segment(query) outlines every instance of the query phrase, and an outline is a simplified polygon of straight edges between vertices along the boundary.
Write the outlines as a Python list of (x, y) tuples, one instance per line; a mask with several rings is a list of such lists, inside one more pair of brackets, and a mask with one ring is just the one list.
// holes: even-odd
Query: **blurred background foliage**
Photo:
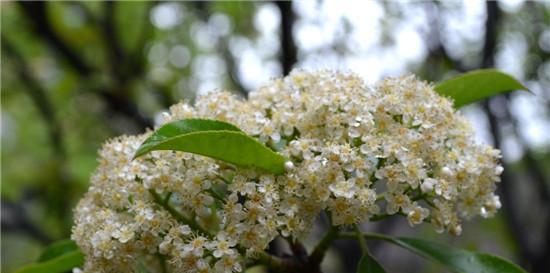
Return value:
[[(308, 69), (338, 69), (356, 71), (371, 84), (382, 77), (413, 72), (430, 81), (437, 81), (467, 70), (494, 66), (522, 80), (536, 95), (517, 92), (462, 109), (474, 124), (480, 141), (488, 142), (503, 150), (505, 169), (500, 189), (503, 208), (496, 218), (465, 223), (463, 236), (457, 237), (436, 234), (429, 228), (410, 229), (403, 219), (390, 219), (375, 223), (367, 223), (364, 228), (392, 234), (420, 236), (445, 241), (462, 247), (495, 253), (514, 260), (532, 272), (546, 272), (550, 266), (550, 61), (550, 2), (527, 2), (516, 0), (494, 2), (474, 1), (417, 2), (309, 1), (290, 2), (1, 2), (1, 7), (2, 191), (1, 271), (6, 272), (34, 260), (44, 245), (70, 235), (72, 208), (87, 188), (89, 175), (96, 168), (96, 151), (106, 139), (122, 134), (138, 133), (154, 125), (155, 118), (170, 105), (182, 100), (194, 101), (195, 95), (218, 89), (227, 89), (243, 97), (272, 77), (288, 74), (292, 67)], [(389, 272), (442, 272), (442, 267), (428, 263), (400, 249), (383, 244), (372, 244), (371, 249)], [(354, 242), (338, 242), (324, 264), (327, 272), (353, 272), (360, 252)], [(282, 254), (286, 246), (275, 242), (271, 251)], [(307, 243), (312, 244), (320, 230), (315, 230)]]

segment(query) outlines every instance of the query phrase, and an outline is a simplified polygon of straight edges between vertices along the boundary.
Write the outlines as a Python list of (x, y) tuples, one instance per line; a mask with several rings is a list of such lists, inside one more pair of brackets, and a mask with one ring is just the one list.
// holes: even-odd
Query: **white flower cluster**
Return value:
[(72, 237), (86, 254), (85, 272), (129, 272), (143, 266), (159, 270), (163, 266), (169, 272), (240, 272), (248, 260), (264, 249), (277, 236), (301, 238), (310, 231), (315, 218), (324, 210), (332, 216), (333, 225), (350, 225), (397, 214), (406, 216), (411, 226), (424, 222), (430, 222), (438, 232), (447, 231), (453, 234), (461, 233), (461, 219), (479, 215), (486, 217), (493, 215), (500, 206), (499, 198), (494, 193), (502, 168), (498, 163), (500, 152), (488, 146), (475, 143), (471, 128), (463, 117), (454, 111), (451, 101), (438, 95), (430, 85), (411, 76), (387, 79), (374, 86), (368, 86), (356, 75), (323, 71), (314, 73), (294, 71), (289, 77), (275, 80), (251, 94), (245, 102), (225, 91), (199, 96), (194, 106), (184, 103), (172, 106), (163, 123), (189, 118), (204, 118), (228, 121), (289, 158), (284, 175), (274, 175), (255, 170), (239, 168), (213, 159), (181, 152), (160, 151), (132, 160), (134, 153), (151, 132), (142, 135), (120, 137), (106, 143), (100, 153), (100, 164), (92, 178), (89, 190), (76, 209), (76, 221)]

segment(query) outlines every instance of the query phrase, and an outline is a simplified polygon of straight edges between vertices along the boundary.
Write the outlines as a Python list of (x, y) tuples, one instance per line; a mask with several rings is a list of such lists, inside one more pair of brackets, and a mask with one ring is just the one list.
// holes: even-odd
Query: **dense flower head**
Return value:
[(498, 163), (500, 152), (488, 146), (476, 143), (468, 122), (453, 109), (452, 101), (438, 95), (430, 85), (411, 76), (384, 79), (374, 86), (366, 85), (357, 75), (327, 71), (313, 72), (295, 71), (288, 77), (272, 80), (269, 84), (250, 94), (248, 100), (242, 100), (228, 92), (215, 92), (199, 96), (193, 106), (187, 103), (175, 104), (163, 117), (163, 123), (189, 118), (204, 118), (221, 120), (234, 124), (248, 134), (290, 159), (284, 175), (274, 175), (257, 170), (240, 168), (209, 158), (182, 152), (156, 151), (134, 160), (133, 156), (139, 146), (150, 134), (120, 137), (107, 142), (100, 152), (99, 167), (92, 176), (89, 191), (77, 206), (73, 238), (86, 254), (85, 272), (128, 272), (142, 266), (158, 268), (164, 260), (170, 272), (241, 272), (247, 260), (266, 248), (275, 237), (303, 238), (311, 229), (315, 218), (324, 211), (331, 215), (333, 225), (346, 226), (396, 214), (405, 216), (412, 227), (423, 222), (429, 223), (439, 232), (461, 233), (461, 220), (476, 216), (489, 217), (500, 207), (499, 199), (494, 193), (502, 168)]

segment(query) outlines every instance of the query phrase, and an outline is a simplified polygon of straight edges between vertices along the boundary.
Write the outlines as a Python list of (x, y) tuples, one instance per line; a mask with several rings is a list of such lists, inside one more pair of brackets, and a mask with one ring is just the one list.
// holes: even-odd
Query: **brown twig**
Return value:
[(295, 17), (294, 13), (292, 9), (292, 1), (275, 1), (280, 12), (281, 18), (281, 47), (280, 60), (283, 70), (283, 75), (288, 75), (297, 61), (297, 49), (294, 41), (293, 32), (293, 28)]

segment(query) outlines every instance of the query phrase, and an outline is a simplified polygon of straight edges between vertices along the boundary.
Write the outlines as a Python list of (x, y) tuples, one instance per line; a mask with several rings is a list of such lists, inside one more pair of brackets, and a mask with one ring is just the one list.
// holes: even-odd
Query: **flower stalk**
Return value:
[(210, 232), (203, 228), (195, 221), (186, 217), (180, 212), (172, 206), (159, 194), (153, 189), (150, 189), (149, 191), (153, 197), (155, 202), (166, 210), (176, 219), (183, 224), (188, 225), (191, 229), (200, 233), (210, 238), (214, 237)]

